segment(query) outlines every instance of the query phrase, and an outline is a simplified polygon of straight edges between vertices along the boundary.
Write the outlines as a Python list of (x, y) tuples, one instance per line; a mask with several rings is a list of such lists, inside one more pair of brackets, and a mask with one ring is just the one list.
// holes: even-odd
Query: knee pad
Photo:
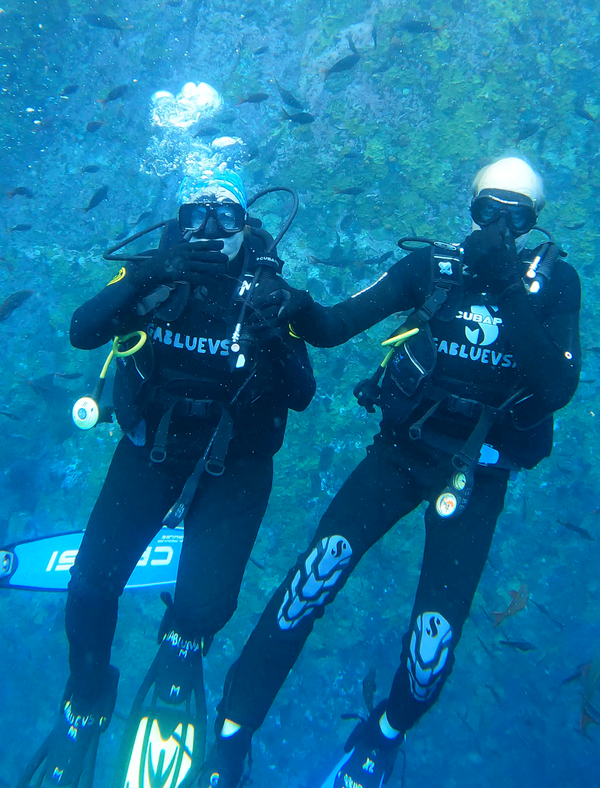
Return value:
[(325, 538), (312, 550), (295, 574), (289, 587), (285, 593), (284, 600), (278, 613), (278, 624), (281, 630), (293, 629), (303, 618), (315, 613), (330, 601), (331, 594), (341, 586), (340, 579), (344, 568), (348, 566), (352, 553), (350, 545), (346, 539), (338, 535)]
[(409, 655), (407, 662), (411, 693), (417, 701), (425, 702), (431, 697), (442, 677), (442, 672), (446, 664), (452, 639), (452, 630), (448, 621), (438, 613), (428, 612), (417, 617), (410, 640)]

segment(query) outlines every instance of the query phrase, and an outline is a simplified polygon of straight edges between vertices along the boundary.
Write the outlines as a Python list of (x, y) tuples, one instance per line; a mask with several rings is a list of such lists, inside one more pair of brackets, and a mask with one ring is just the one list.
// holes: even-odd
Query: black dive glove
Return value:
[(519, 280), (519, 266), (515, 240), (502, 217), (499, 221), (474, 232), (466, 238), (463, 244), (464, 252), (464, 261), (479, 290), (497, 296)]
[(145, 259), (141, 258), (127, 264), (125, 279), (130, 283), (137, 293), (146, 293), (161, 285), (171, 283), (179, 278), (182, 268), (181, 256), (175, 251), (178, 247), (173, 247), (165, 251), (160, 251)]
[(250, 314), (246, 323), (248, 330), (254, 332), (277, 328), (288, 325), (302, 308), (313, 302), (308, 292), (295, 289), (279, 279), (264, 277), (253, 291), (249, 305)]
[(159, 251), (146, 259), (142, 258), (129, 264), (126, 269), (126, 277), (137, 293), (146, 293), (161, 285), (183, 280), (184, 281), (192, 274), (202, 273), (214, 265), (228, 263), (228, 257), (220, 251), (223, 247), (223, 243), (220, 239), (200, 244), (181, 243), (167, 249)]
[(221, 251), (225, 246), (222, 240), (214, 239), (216, 240), (206, 240), (183, 244), (179, 245), (181, 255), (183, 262), (184, 270), (196, 273), (201, 273), (207, 270), (207, 266), (214, 265), (226, 265), (229, 261), (229, 257)]

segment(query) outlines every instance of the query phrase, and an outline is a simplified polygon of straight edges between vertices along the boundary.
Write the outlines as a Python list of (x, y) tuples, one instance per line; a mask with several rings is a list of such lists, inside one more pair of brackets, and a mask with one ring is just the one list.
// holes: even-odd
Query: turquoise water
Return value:
[[(594, 694), (583, 680), (561, 685), (600, 650), (598, 559), (597, 389), (600, 382), (596, 273), (599, 101), (596, 86), (600, 29), (597, 5), (580, 3), (496, 2), (280, 2), (246, 3), (188, 0), (148, 3), (8, 2), (0, 14), (2, 111), (0, 301), (25, 288), (34, 294), (0, 324), (2, 375), (0, 415), (0, 543), (84, 527), (118, 439), (118, 429), (104, 424), (91, 433), (77, 433), (68, 420), (71, 403), (93, 386), (106, 352), (75, 352), (68, 343), (69, 316), (117, 272), (100, 254), (117, 239), (175, 214), (177, 190), (186, 169), (213, 157), (232, 157), (251, 192), (272, 185), (292, 185), (300, 192), (301, 210), (280, 248), (290, 283), (307, 288), (323, 303), (334, 303), (372, 282), (394, 261), (368, 262), (396, 249), (398, 237), (413, 233), (460, 242), (471, 228), (468, 210), (470, 182), (479, 166), (508, 151), (523, 153), (546, 179), (547, 203), (542, 222), (563, 245), (582, 280), (583, 381), (572, 403), (558, 415), (554, 455), (513, 483), (450, 680), (438, 704), (407, 737), (406, 788), (599, 786), (597, 725), (580, 730), (582, 693)], [(311, 639), (255, 741), (253, 778), (255, 786), (319, 786), (353, 726), (339, 715), (362, 710), (361, 682), (372, 666), (377, 670), (378, 698), (389, 690), (411, 608), (423, 545), (422, 518), (416, 512), (370, 552)], [(209, 709), (215, 709), (224, 676), (275, 587), (306, 543), (331, 497), (362, 456), (378, 422), (354, 404), (351, 388), (380, 361), (385, 324), (333, 351), (311, 350), (319, 391), (307, 412), (292, 415), (285, 445), (276, 460), (275, 490), (253, 555), (265, 568), (249, 564), (237, 614), (216, 639), (206, 663)], [(3, 627), (0, 785), (12, 785), (25, 761), (50, 729), (68, 672), (63, 623), (64, 595), (5, 590), (0, 596)], [(135, 591), (123, 596), (113, 659), (123, 673), (117, 710), (123, 717), (153, 656), (162, 606), (155, 591)], [(155, 91), (178, 93), (186, 82), (208, 83), (219, 93), (223, 106), (185, 131), (153, 125), (150, 112)], [(502, 635), (533, 642), (536, 651), (504, 650), (487, 614), (504, 608), (522, 583), (555, 620), (533, 604), (503, 625)], [(102, 743), (96, 787), (110, 786), (123, 720), (116, 717)], [(309, 124), (283, 120), (276, 78), (316, 120)], [(264, 200), (258, 213), (273, 233), (283, 219), (284, 203)], [(326, 76), (327, 70), (350, 53), (349, 35), (361, 56), (353, 68)], [(84, 14), (106, 14), (121, 30), (93, 26)], [(331, 467), (318, 472), (322, 448), (334, 447)], [(585, 527), (597, 541), (587, 541), (558, 521)], [(92, 196), (107, 185), (107, 198), (85, 213)], [(233, 147), (210, 147), (211, 140), (227, 137), (238, 140)], [(431, 25), (430, 32), (410, 33), (412, 19)], [(128, 88), (122, 97), (100, 104), (121, 84)], [(261, 91), (268, 97), (262, 102), (238, 102)], [(52, 373), (81, 374), (82, 378), (44, 378)], [(33, 195), (9, 194), (22, 186)]]

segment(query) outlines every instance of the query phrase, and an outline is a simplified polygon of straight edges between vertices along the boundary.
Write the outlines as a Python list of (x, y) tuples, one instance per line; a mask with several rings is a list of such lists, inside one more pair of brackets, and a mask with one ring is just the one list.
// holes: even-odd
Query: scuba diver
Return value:
[[(159, 632), (159, 651), (134, 703), (124, 739), (121, 785), (155, 785), (169, 775), (169, 786), (189, 785), (204, 761), (205, 705), (201, 663), (214, 637), (234, 614), (243, 576), (271, 492), (274, 456), (283, 443), (288, 410), (304, 411), (314, 395), (315, 383), (304, 342), (265, 322), (251, 305), (256, 286), (267, 277), (284, 288), (276, 246), (297, 211), (297, 195), (290, 189), (269, 188), (248, 201), (242, 180), (232, 171), (216, 171), (197, 181), (184, 180), (185, 197), (177, 218), (164, 224), (159, 249), (128, 257), (104, 256), (127, 261), (111, 282), (73, 314), (70, 336), (74, 347), (87, 350), (99, 347), (116, 336), (125, 347), (130, 335), (148, 337), (141, 350), (118, 358), (114, 394), (116, 416), (125, 434), (119, 442), (71, 572), (66, 609), (70, 673), (54, 729), (30, 765), (20, 784), (41, 786), (91, 786), (99, 734), (107, 728), (114, 710), (119, 672), (110, 662), (120, 594), (151, 540), (163, 526), (185, 526), (174, 599), (163, 593), (167, 607)], [(289, 191), (295, 198), (294, 212), (275, 241), (248, 213), (248, 207), (257, 197), (273, 191)], [(78, 402), (73, 415), (85, 422), (89, 414)]]
[(259, 728), (312, 630), (366, 552), (400, 520), (425, 501), (430, 502), (425, 514), (426, 540), (419, 585), (391, 692), (352, 732), (343, 755), (321, 788), (380, 787), (389, 780), (404, 736), (435, 703), (451, 671), (457, 646), (486, 560), (511, 475), (521, 468), (533, 468), (552, 451), (553, 412), (565, 407), (577, 389), (580, 367), (578, 324), (581, 291), (577, 274), (545, 231), (545, 241), (532, 250), (524, 247), (545, 203), (541, 178), (521, 159), (508, 156), (482, 169), (475, 178), (471, 206), (473, 231), (461, 245), (429, 242), (415, 249), (367, 289), (332, 307), (319, 306), (306, 292), (284, 289), (269, 292), (265, 286), (260, 300), (262, 313), (269, 322), (290, 324), (293, 333), (316, 347), (337, 346), (396, 312), (413, 311), (384, 344), (388, 352), (374, 375), (356, 386), (357, 400), (371, 412), (379, 405), (382, 415), (380, 430), (363, 459), (332, 500), (311, 541), (268, 604), (241, 655), (228, 674), (215, 725), (216, 740), (198, 787), (234, 788), (239, 785), (252, 734)]

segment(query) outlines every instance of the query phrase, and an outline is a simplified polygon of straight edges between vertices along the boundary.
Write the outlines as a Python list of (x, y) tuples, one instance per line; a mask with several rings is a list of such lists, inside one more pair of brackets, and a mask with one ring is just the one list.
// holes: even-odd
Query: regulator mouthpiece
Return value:
[(79, 399), (74, 405), (72, 411), (72, 416), (74, 424), (82, 430), (88, 430), (95, 427), (99, 419), (99, 408), (97, 402), (88, 395)]

